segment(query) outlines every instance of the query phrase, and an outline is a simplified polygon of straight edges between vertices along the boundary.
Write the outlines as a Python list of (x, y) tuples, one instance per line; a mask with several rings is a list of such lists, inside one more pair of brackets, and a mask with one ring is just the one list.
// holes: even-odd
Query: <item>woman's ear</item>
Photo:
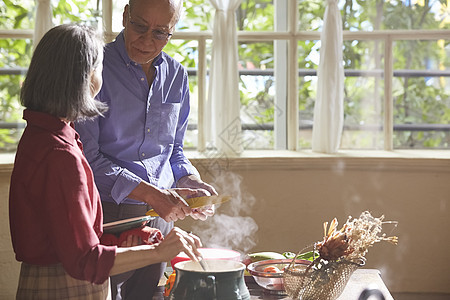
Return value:
[(94, 97), (97, 95), (101, 88), (103, 82), (102, 77), (102, 65), (100, 64), (99, 66), (91, 71), (89, 75), (89, 83), (91, 96)]

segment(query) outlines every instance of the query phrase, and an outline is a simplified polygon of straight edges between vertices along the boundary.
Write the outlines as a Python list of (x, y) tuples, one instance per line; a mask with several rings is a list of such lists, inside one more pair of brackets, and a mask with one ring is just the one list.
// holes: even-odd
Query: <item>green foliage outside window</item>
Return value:
[[(356, 31), (434, 29), (450, 29), (448, 19), (441, 7), (445, 8), (445, 1), (430, 1), (340, 0), (339, 4), (344, 30)], [(404, 77), (395, 77), (393, 89), (395, 125), (421, 124), (435, 124), (448, 125), (450, 121), (450, 77)], [(384, 109), (383, 78), (381, 72), (377, 75), (346, 77), (345, 86), (345, 126), (371, 125), (377, 127), (382, 127)], [(258, 125), (273, 124), (277, 109), (274, 104), (274, 77), (269, 75), (242, 75), (240, 85), (241, 102), (244, 121)], [(447, 70), (449, 63), (449, 40), (433, 41), (415, 41), (396, 41), (394, 45), (394, 71), (405, 70)], [(384, 42), (376, 41), (344, 41), (344, 66), (345, 70), (383, 71)], [(238, 30), (247, 31), (275, 31), (275, 9), (273, 0), (243, 0), (236, 13)], [(100, 20), (100, 2), (89, 0), (52, 0), (54, 23), (84, 22), (95, 26)], [(240, 69), (269, 70), (274, 69), (274, 43), (270, 41), (241, 41), (238, 46)], [(0, 29), (32, 29), (34, 25), (34, 1), (22, 0), (0, 0), (5, 4), (0, 6)], [(432, 131), (395, 130), (394, 148), (448, 148), (450, 141), (450, 131)], [(23, 80), (23, 72), (16, 75), (0, 75), (0, 96), (2, 103), (0, 115), (0, 122), (16, 122), (21, 119), (21, 110), (18, 100), (20, 85)], [(212, 30), (215, 10), (207, 0), (185, 0), (185, 14), (176, 31), (197, 31)], [(26, 70), (32, 51), (32, 41), (27, 39), (0, 39), (0, 68), (20, 68)], [(321, 31), (326, 0), (298, 1), (298, 31)], [(299, 116), (301, 124), (312, 122), (316, 88), (314, 76), (299, 76)], [(165, 50), (188, 68), (198, 68), (198, 45), (196, 41), (185, 41), (172, 39)], [(317, 70), (318, 41), (298, 41), (299, 58), (298, 68), (302, 70)], [(357, 148), (379, 148), (383, 139), (378, 128), (375, 138), (361, 129), (349, 132), (350, 144)], [(13, 151), (21, 129), (0, 129), (0, 150)], [(264, 140), (262, 148), (273, 147), (273, 131), (267, 131), (260, 137)], [(196, 93), (197, 81), (196, 76), (190, 77), (192, 93)], [(310, 147), (309, 139), (300, 140), (301, 147)], [(207, 41), (208, 64), (211, 51), (211, 41)]]
[[(0, 122), (5, 123), (14, 123), (21, 119), (21, 108), (19, 101), (20, 86), (30, 60), (32, 40), (27, 39), (0, 39), (0, 69), (13, 68), (18, 69), (14, 75), (4, 75), (0, 74), (0, 97), (1, 101), (0, 116)], [(30, 13), (30, 5), (31, 1), (24, 1), (22, 3), (15, 1), (4, 0), (4, 5), (0, 5), (0, 29), (28, 29), (33, 27), (34, 19)], [(20, 125), (18, 128), (8, 129), (0, 129), (0, 148), (7, 151), (15, 149), (19, 137), (20, 139), (21, 130)]]

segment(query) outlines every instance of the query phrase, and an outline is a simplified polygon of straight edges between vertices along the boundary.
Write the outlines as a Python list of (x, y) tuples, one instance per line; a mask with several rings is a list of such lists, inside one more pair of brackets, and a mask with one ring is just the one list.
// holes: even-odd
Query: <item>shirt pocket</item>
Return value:
[(180, 103), (161, 103), (161, 109), (159, 129), (159, 140), (162, 146), (169, 144), (173, 144), (174, 142), (179, 116), (180, 108)]

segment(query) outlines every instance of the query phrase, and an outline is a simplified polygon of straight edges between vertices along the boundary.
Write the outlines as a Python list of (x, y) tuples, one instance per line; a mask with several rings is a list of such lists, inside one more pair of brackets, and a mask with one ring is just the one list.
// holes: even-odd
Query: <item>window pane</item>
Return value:
[(275, 94), (273, 70), (274, 66), (273, 61), (273, 57), (274, 49), (273, 42), (248, 42), (239, 44), (239, 54), (240, 83), (239, 83), (241, 106), (241, 119), (243, 130), (243, 141), (246, 141), (243, 145), (245, 149), (273, 149), (274, 141), (273, 131), (274, 117), (274, 96)]
[(317, 76), (316, 71), (319, 64), (319, 46), (318, 41), (310, 40), (305, 41), (301, 41), (298, 43), (299, 55), (298, 53), (299, 81), (299, 128), (298, 145), (299, 149), (311, 149), (312, 145), (312, 131), (314, 107), (317, 91)]
[(344, 102), (344, 128), (341, 143), (341, 149), (383, 149), (384, 141), (383, 123), (384, 83), (383, 71), (384, 69), (384, 41), (361, 41), (353, 40), (351, 41), (344, 41), (344, 67), (345, 71)]
[[(185, 136), (184, 145), (184, 149), (196, 149), (198, 146), (198, 73), (198, 42), (194, 40), (183, 40), (171, 39), (164, 49), (164, 51), (181, 63), (188, 71), (188, 75), (190, 90), (190, 112), (188, 122), (188, 129)], [(210, 50), (210, 42), (208, 45)]]
[(31, 40), (11, 39), (0, 39), (0, 97), (1, 101), (0, 122), (0, 152), (8, 152), (15, 151), (17, 143), (24, 127), (22, 119), (22, 107), (19, 103), (20, 88), (27, 70), (31, 56)]
[(23, 131), (25, 124), (22, 120), (22, 107), (19, 102), (20, 89), (19, 88), (24, 79), (24, 75), (8, 75), (1, 72), (0, 75), (0, 97), (1, 101), (0, 122), (0, 153), (15, 152), (17, 145)]
[[(366, 0), (356, 1), (338, 0), (338, 6), (341, 12), (344, 30), (356, 31), (360, 31), (412, 29), (440, 29), (449, 28), (448, 11), (445, 1), (421, 1), (415, 0), (407, 1), (403, 0), (381, 1)], [(326, 1), (318, 0), (299, 0), (299, 15), (298, 30), (321, 30), (323, 23), (322, 19), (325, 13)]]
[(322, 18), (324, 14), (326, 1), (320, 0), (299, 0), (298, 13), (299, 18), (298, 23), (298, 30), (303, 31), (315, 31), (320, 30), (323, 22)]
[(96, 0), (52, 0), (51, 2), (53, 10), (53, 24), (78, 23), (82, 23), (90, 26), (97, 27), (101, 22), (100, 18), (101, 6), (101, 2)]
[(125, 5), (128, 4), (129, 0), (114, 0), (113, 3), (113, 7), (112, 26), (112, 31), (115, 32), (120, 32), (123, 28), (122, 19), (123, 21), (123, 13)]
[(247, 31), (274, 31), (274, 7), (273, 0), (255, 0), (253, 1), (243, 1), (239, 7), (236, 12), (237, 18), (237, 24), (238, 30)]
[[(379, 23), (381, 19), (382, 21), (381, 29), (441, 29), (446, 25), (448, 29), (448, 22), (447, 17), (448, 13), (445, 1), (421, 1), (415, 0), (405, 1), (398, 0), (396, 1), (384, 1), (383, 10), (377, 9), (374, 2), (372, 9), (375, 13), (371, 14), (373, 24)], [(375, 30), (378, 27), (374, 26)]]
[[(384, 48), (384, 43), (376, 41), (344, 41), (344, 69), (345, 73), (344, 88), (344, 126), (340, 149), (383, 149), (383, 143), (383, 112), (382, 107), (384, 96), (383, 92), (384, 84), (382, 74), (383, 62), (380, 50)], [(298, 148), (303, 149), (310, 149), (312, 145), (312, 131), (315, 100), (317, 99), (317, 86), (318, 78), (316, 73), (320, 60), (320, 41), (301, 41), (299, 45), (299, 120), (300, 130)]]
[[(100, 1), (92, 0), (80, 0), (76, 1), (70, 0), (52, 0), (51, 4), (53, 11), (53, 24), (60, 24), (72, 22), (83, 22), (89, 25), (95, 25), (98, 23)], [(0, 29), (33, 29), (35, 21), (35, 1), (23, 0), (17, 0), (10, 2), (4, 2), (4, 6), (0, 7)]]
[[(274, 31), (274, 9), (273, 0), (254, 0), (252, 1), (243, 1), (236, 11), (237, 30), (244, 31)], [(183, 17), (177, 25), (177, 31), (192, 31), (213, 30), (213, 25), (215, 13), (215, 9), (210, 1), (198, 0), (192, 0), (190, 1), (184, 1), (185, 12)]]
[(34, 28), (34, 23), (35, 18), (33, 10), (35, 6), (35, 2), (28, 0), (17, 0), (13, 2), (15, 3), (10, 3), (2, 1), (2, 4), (0, 8), (0, 29), (30, 29)]
[(213, 24), (214, 14), (215, 10), (210, 2), (211, 1), (197, 0), (192, 0), (188, 1), (184, 1), (184, 6), (185, 10), (183, 15), (176, 27), (176, 31), (196, 31), (213, 30)]
[(394, 148), (414, 148), (418, 149), (429, 148), (447, 148), (450, 144), (450, 78), (448, 53), (449, 53), (449, 41), (427, 41), (413, 40), (411, 41), (398, 41), (394, 43), (395, 58), (394, 63), (394, 72), (395, 78), (393, 87), (394, 103)]

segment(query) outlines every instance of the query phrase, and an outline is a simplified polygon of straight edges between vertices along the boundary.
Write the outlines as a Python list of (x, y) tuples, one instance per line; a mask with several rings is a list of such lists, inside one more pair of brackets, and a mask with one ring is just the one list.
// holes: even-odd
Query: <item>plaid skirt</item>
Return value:
[(22, 262), (16, 299), (20, 300), (24, 299), (65, 299), (100, 300), (111, 299), (110, 294), (109, 279), (102, 284), (98, 285), (85, 281), (76, 279), (67, 274), (61, 264), (44, 266), (32, 265)]

